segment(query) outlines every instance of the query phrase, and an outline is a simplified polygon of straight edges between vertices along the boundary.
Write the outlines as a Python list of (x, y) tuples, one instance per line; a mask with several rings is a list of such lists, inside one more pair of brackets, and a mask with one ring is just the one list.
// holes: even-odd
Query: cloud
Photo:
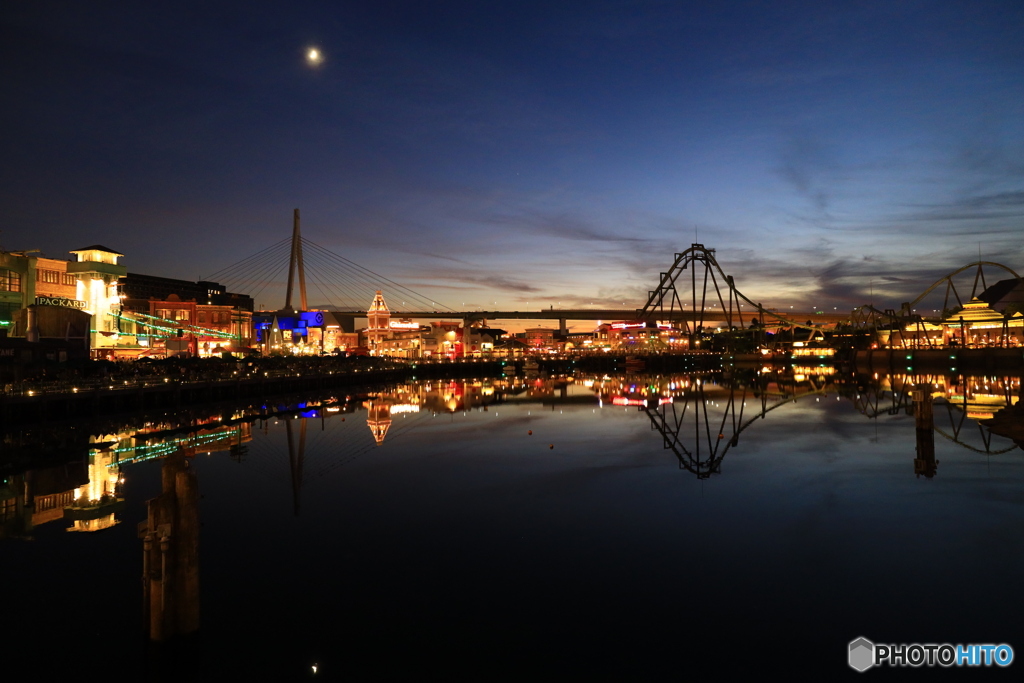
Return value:
[(810, 205), (816, 221), (831, 220), (829, 213), (833, 193), (831, 189), (838, 167), (833, 149), (816, 139), (804, 136), (790, 138), (782, 152), (779, 165), (776, 169), (776, 174), (786, 182)]
[[(920, 222), (924, 221), (941, 222), (955, 221), (960, 222), (984, 221), (1024, 217), (1024, 190), (1019, 190), (967, 196), (949, 202), (926, 205), (917, 205), (916, 211), (897, 217), (896, 220), (906, 222)], [(992, 227), (988, 232), (1015, 232), (1019, 235), (1023, 227), (1019, 225), (1004, 228)]]
[(421, 284), (406, 284), (411, 288), (424, 287), (463, 291), (478, 291), (482, 288), (495, 289), (511, 292), (540, 292), (544, 289), (529, 282), (497, 271), (464, 268), (440, 272), (425, 270), (417, 273), (415, 277), (427, 280)]

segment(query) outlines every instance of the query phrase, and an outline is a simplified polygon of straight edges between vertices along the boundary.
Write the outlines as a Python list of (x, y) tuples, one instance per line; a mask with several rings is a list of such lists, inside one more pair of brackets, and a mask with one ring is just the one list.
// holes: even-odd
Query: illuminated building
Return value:
[(431, 322), (429, 333), (425, 334), (423, 342), (426, 356), (438, 356), (448, 358), (456, 358), (462, 355), (462, 329), (459, 323), (451, 321)]
[(368, 328), (366, 332), (367, 346), (372, 346), (374, 355), (405, 358), (423, 358), (424, 332), (429, 332), (430, 326), (422, 326), (417, 323), (413, 323), (401, 321), (390, 321), (388, 335), (382, 338), (378, 337), (375, 341), (371, 341)]
[(212, 282), (193, 282), (128, 273), (117, 261), (123, 255), (99, 244), (72, 251), (77, 261), (44, 258), (31, 252), (0, 253), (0, 322), (15, 336), (23, 336), (30, 342), (61, 339), (71, 351), (79, 347), (95, 358), (137, 358), (140, 354), (159, 355), (166, 351), (167, 339), (177, 352), (183, 350), (202, 355), (211, 354), (229, 344), (235, 349), (243, 349), (251, 343), (251, 297), (228, 293), (223, 286)]
[(202, 304), (195, 301), (182, 301), (172, 293), (164, 300), (151, 300), (145, 303), (144, 311), (137, 310), (142, 307), (136, 301), (131, 310), (124, 313), (122, 321), (125, 327), (131, 326), (137, 338), (137, 347), (154, 355), (176, 355), (181, 354), (205, 356), (247, 352), (252, 342), (252, 312), (245, 310), (239, 310), (230, 306)]
[(43, 257), (34, 251), (0, 252), (0, 324), (7, 325), (12, 324), (14, 313), (35, 303), (36, 297), (71, 299), (76, 298), (78, 279), (76, 275), (68, 273), (68, 261)]
[(615, 350), (648, 350), (685, 349), (689, 348), (689, 335), (684, 331), (675, 329), (668, 323), (637, 320), (606, 323), (599, 325), (595, 332), (593, 345), (599, 348)]
[(45, 297), (69, 299), (74, 299), (77, 294), (77, 287), (78, 279), (74, 274), (66, 272), (69, 261), (39, 257), (36, 261), (36, 274), (35, 297)]
[(555, 330), (550, 328), (529, 328), (525, 330), (525, 338), (526, 342), (531, 348), (538, 349), (553, 349), (555, 346)]
[(350, 350), (358, 345), (358, 334), (344, 331), (340, 322), (331, 312), (314, 310), (298, 312), (282, 311), (273, 312), (260, 312), (253, 315), (256, 338), (255, 342), (264, 355), (282, 354), (305, 355), (314, 355)]
[(975, 298), (940, 322), (936, 323), (919, 320), (907, 324), (901, 329), (893, 331), (879, 330), (879, 338), (882, 343), (891, 347), (909, 348), (952, 347), (980, 348), (989, 347), (1018, 347), (1024, 345), (1024, 315), (1009, 310), (1004, 314), (992, 308), (988, 303)]
[(506, 332), (501, 330), (477, 326), (466, 328), (458, 321), (435, 321), (428, 324), (422, 324), (409, 320), (394, 320), (380, 290), (378, 290), (367, 312), (368, 327), (360, 333), (364, 343), (372, 355), (406, 358), (419, 358), (442, 357), (452, 359), (462, 357), (484, 357), (493, 355), (495, 346)]
[[(523, 340), (511, 337), (495, 342), (493, 351), (495, 355), (510, 358), (518, 358), (527, 354), (530, 349), (529, 345)], [(514, 368), (514, 366), (508, 366), (508, 368)]]
[(126, 270), (116, 263), (121, 254), (101, 245), (93, 245), (72, 252), (78, 259), (71, 262), (38, 256), (33, 252), (6, 252), (0, 255), (0, 322), (15, 336), (23, 336), (28, 342), (38, 342), (44, 339), (62, 339), (75, 349), (72, 339), (81, 339), (83, 351), (88, 348), (95, 358), (104, 352), (96, 350), (115, 345), (118, 334), (116, 316), (121, 311), (116, 283)]
[(77, 275), (76, 299), (85, 302), (84, 310), (91, 315), (90, 343), (89, 347), (94, 358), (102, 357), (107, 349), (116, 345), (119, 337), (118, 317), (121, 311), (121, 303), (117, 286), (118, 280), (127, 273), (126, 268), (116, 262), (124, 255), (101, 245), (93, 245), (70, 251), (78, 260), (67, 264), (67, 272)]
[(507, 331), (500, 329), (474, 326), (463, 330), (464, 336), (464, 348), (463, 355), (469, 357), (489, 357), (495, 354), (496, 348)]
[(364, 333), (366, 344), (372, 354), (376, 354), (376, 348), (381, 341), (390, 338), (391, 334), (390, 321), (391, 314), (380, 290), (376, 290), (376, 294), (367, 311), (368, 326)]
[(986, 347), (1021, 346), (1024, 342), (1024, 314), (1018, 311), (1012, 313), (1002, 314), (983, 301), (975, 297), (960, 310), (943, 320), (946, 338), (950, 343), (970, 347)]
[(48, 346), (46, 357), (53, 360), (64, 360), (70, 355), (87, 355), (87, 341), (90, 335), (92, 316), (86, 312), (86, 302), (78, 299), (79, 276), (68, 272), (69, 261), (46, 258), (33, 251), (22, 252), (0, 252), (0, 335), (7, 334), (13, 337), (21, 337), (30, 342), (46, 341)]
[(594, 346), (595, 333), (575, 332), (569, 332), (564, 335), (565, 345), (565, 350), (568, 351), (575, 349), (589, 349)]
[(241, 354), (247, 352), (253, 344), (252, 298), (246, 295), (230, 293), (219, 283), (203, 281), (196, 282), (130, 273), (120, 282), (123, 308), (120, 326), (121, 335), (132, 335), (131, 343), (114, 350), (117, 357), (145, 355), (192, 355), (205, 356), (220, 355), (225, 352)]

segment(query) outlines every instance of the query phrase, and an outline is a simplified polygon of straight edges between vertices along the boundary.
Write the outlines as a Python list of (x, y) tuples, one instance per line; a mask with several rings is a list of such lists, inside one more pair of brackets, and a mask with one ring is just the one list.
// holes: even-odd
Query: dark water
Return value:
[[(801, 672), (823, 677), (944, 672), (928, 669), (854, 672), (846, 665), (846, 644), (861, 635), (877, 643), (1008, 643), (1024, 655), (1019, 581), (1024, 574), (1024, 459), (1018, 446), (975, 422), (1000, 412), (1020, 396), (1019, 378), (925, 378), (934, 384), (934, 465), (915, 425), (911, 390), (917, 378), (758, 377), (754, 372), (731, 379), (716, 375), (416, 384), (266, 420), (175, 435), (198, 454), (190, 460), (200, 488), (201, 633), (173, 646), (150, 647), (142, 635), (142, 546), (137, 527), (162, 485), (160, 450), (127, 433), (107, 436), (118, 459), (141, 458), (109, 469), (126, 503), (109, 529), (69, 534), (70, 522), (58, 518), (27, 527), (8, 505), (3, 557), (3, 657), (12, 671), (24, 666), (44, 681), (58, 672), (85, 680), (328, 679), (440, 678), (486, 680), (581, 677), (626, 679)], [(7, 474), (5, 496), (33, 475)]]

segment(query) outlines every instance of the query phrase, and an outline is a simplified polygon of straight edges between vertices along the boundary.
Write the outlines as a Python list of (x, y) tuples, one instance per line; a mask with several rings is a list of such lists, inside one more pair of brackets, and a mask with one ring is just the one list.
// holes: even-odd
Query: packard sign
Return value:
[(37, 296), (35, 302), (37, 306), (52, 306), (84, 310), (87, 306), (87, 302), (79, 300), (74, 300), (62, 297), (51, 297)]

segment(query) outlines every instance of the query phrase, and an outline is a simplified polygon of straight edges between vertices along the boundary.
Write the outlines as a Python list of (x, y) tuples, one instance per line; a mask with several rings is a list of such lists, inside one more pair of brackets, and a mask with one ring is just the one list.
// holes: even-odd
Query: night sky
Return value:
[[(898, 305), (956, 267), (984, 257), (1024, 270), (1024, 2), (852, 2), (337, 2), (62, 2), (5, 3), (0, 18), (0, 243), (5, 250), (36, 249), (63, 259), (69, 249), (100, 243), (122, 251), (128, 271), (198, 280), (288, 236), (296, 206), (307, 238), (453, 307), (638, 306), (677, 252), (697, 241), (713, 248), (742, 291), (765, 304), (849, 309), (870, 299)], [(325, 60), (311, 67), (304, 54), (315, 45)]]

